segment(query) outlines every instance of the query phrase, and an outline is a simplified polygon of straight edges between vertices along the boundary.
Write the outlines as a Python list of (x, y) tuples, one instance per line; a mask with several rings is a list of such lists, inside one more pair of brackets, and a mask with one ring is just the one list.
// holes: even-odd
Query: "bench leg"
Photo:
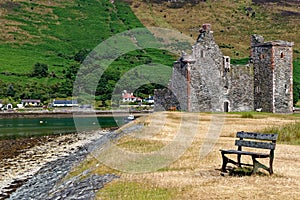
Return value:
[(274, 174), (273, 173), (273, 166), (274, 154), (274, 150), (271, 150), (270, 154), (270, 158), (269, 165), (270, 166), (269, 171), (270, 175)]
[(222, 154), (222, 158), (223, 162), (222, 165), (222, 170), (221, 168), (222, 172), (227, 172), (226, 167), (227, 164), (229, 160), (224, 154), (223, 152)]
[(257, 161), (255, 157), (253, 156), (252, 155), (253, 167), (252, 174), (258, 173), (257, 172), (259, 168), (261, 168), (265, 169), (267, 171), (271, 174), (272, 174), (271, 172), (271, 168), (269, 168), (263, 164)]
[(237, 159), (238, 167), (242, 168), (241, 167), (241, 154), (239, 154), (237, 155)]

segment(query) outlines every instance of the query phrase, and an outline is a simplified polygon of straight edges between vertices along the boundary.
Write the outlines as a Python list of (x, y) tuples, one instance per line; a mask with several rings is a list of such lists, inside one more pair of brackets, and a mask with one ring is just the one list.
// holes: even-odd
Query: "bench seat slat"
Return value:
[(241, 146), (255, 148), (268, 149), (272, 149), (274, 150), (276, 146), (276, 143), (260, 142), (253, 141), (241, 140), (236, 140), (235, 143), (236, 146)]
[(227, 154), (233, 154), (248, 155), (253, 156), (257, 158), (266, 158), (270, 156), (270, 154), (261, 153), (253, 152), (244, 151), (232, 150), (220, 150), (222, 153)]
[(251, 139), (262, 140), (276, 141), (278, 137), (278, 134), (270, 133), (271, 134), (265, 133), (267, 134), (262, 133), (258, 133), (246, 132), (237, 132), (236, 137), (241, 138)]

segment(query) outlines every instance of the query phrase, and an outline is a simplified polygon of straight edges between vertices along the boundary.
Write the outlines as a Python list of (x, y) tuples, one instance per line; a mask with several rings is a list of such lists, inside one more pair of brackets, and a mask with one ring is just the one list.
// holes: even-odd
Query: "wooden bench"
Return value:
[[(277, 137), (278, 139), (278, 134), (269, 134), (257, 133), (245, 132), (241, 131), (243, 132), (237, 132), (236, 137), (240, 139), (235, 140), (235, 145), (238, 146), (237, 150), (219, 150), (221, 151), (223, 163), (222, 164), (222, 172), (227, 172), (226, 167), (227, 163), (231, 163), (237, 165), (239, 168), (243, 165), (247, 166), (251, 166), (253, 167), (252, 172), (252, 174), (256, 173), (259, 168), (262, 168), (266, 170), (271, 174), (269, 175), (273, 174), (273, 168), (274, 152), (276, 145)], [(247, 151), (243, 151), (242, 148), (243, 147), (258, 148), (262, 149), (266, 149), (271, 150), (266, 153)], [(243, 155), (247, 155), (252, 157), (252, 164), (248, 164), (244, 163), (241, 162), (241, 156)], [(257, 161), (258, 158), (269, 158), (269, 167)], [(237, 154), (237, 162), (233, 160), (226, 157), (226, 154)]]

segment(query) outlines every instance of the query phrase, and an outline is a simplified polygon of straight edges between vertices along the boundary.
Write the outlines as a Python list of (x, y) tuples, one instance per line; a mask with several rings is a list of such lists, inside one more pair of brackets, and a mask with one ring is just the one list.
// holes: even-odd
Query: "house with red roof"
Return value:
[(125, 90), (124, 90), (122, 94), (122, 102), (141, 102), (142, 100), (141, 98), (137, 97), (134, 96), (133, 93), (130, 93)]

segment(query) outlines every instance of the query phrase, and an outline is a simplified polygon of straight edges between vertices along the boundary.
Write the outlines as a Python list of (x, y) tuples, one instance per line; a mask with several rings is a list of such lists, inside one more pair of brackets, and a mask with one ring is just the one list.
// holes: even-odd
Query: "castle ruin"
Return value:
[(210, 24), (204, 24), (202, 28), (195, 44), (192, 48), (192, 53), (190, 54), (183, 52), (181, 56), (173, 65), (173, 72), (168, 87), (162, 90), (155, 90), (155, 111), (168, 110), (171, 108), (184, 111), (195, 112), (221, 112), (244, 111), (250, 111), (257, 110), (265, 112), (282, 113), (289, 113), (293, 112), (293, 67), (292, 63), (293, 59), (292, 51), (293, 43), (279, 40), (269, 42), (265, 42), (263, 36), (255, 35), (251, 35), (251, 46), (250, 59), (248, 65), (230, 65), (230, 57), (223, 55), (219, 47), (214, 40)]

